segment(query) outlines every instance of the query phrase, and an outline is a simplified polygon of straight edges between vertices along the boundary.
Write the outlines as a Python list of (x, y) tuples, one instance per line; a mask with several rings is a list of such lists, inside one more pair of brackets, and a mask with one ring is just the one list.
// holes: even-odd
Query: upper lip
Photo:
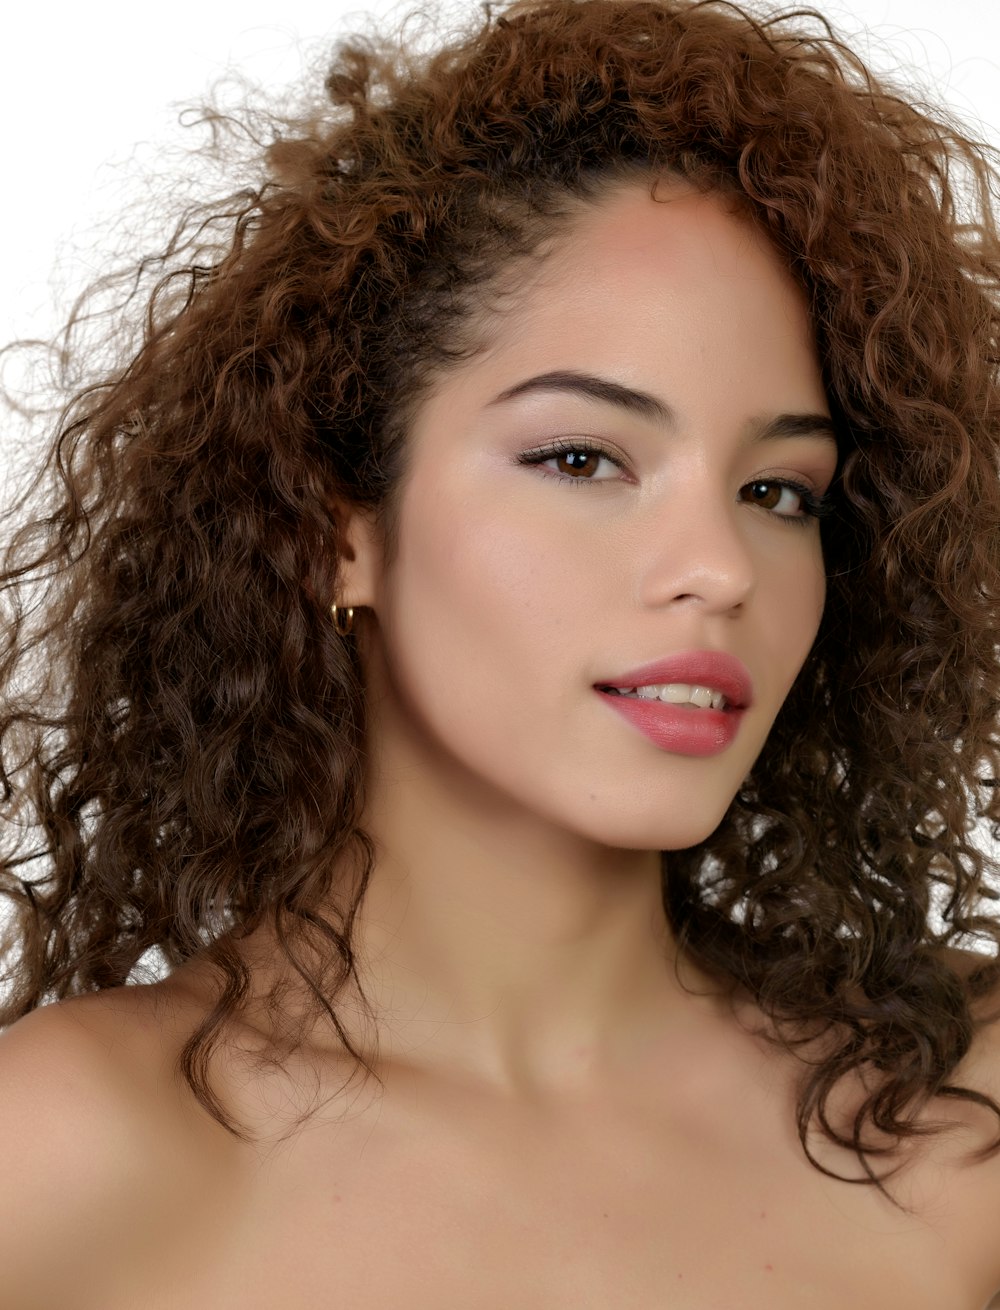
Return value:
[(753, 693), (751, 677), (745, 665), (735, 657), (720, 651), (696, 650), (679, 653), (644, 665), (620, 675), (602, 679), (595, 683), (595, 687), (633, 688), (641, 685), (679, 683), (706, 687), (722, 693), (732, 708), (747, 708), (752, 702)]

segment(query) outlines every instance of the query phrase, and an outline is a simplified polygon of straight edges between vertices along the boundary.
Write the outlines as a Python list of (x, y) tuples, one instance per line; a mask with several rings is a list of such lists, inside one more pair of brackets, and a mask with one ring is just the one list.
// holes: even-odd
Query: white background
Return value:
[[(199, 100), (211, 83), (235, 69), (268, 86), (281, 87), (297, 80), (307, 57), (328, 38), (353, 26), (350, 19), (359, 12), (407, 12), (409, 4), (391, 5), (385, 0), (240, 0), (240, 4), (174, 0), (166, 6), (99, 0), (61, 8), (25, 0), (5, 15), (0, 70), (0, 120), (3, 124), (3, 201), (0, 205), (0, 342), (27, 336), (50, 336), (61, 321), (72, 295), (107, 265), (107, 252), (121, 235), (115, 225), (129, 188), (148, 184), (148, 172), (183, 168), (164, 148), (185, 138), (176, 121), (181, 105)], [(898, 80), (945, 101), (1000, 145), (1000, 5), (994, 0), (819, 0), (819, 7), (882, 69), (890, 69)], [(0, 458), (14, 434), (0, 425)]]

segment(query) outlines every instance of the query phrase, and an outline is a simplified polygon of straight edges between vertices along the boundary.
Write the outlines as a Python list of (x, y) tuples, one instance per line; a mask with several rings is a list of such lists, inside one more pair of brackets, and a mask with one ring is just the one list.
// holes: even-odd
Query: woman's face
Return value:
[[(398, 557), (377, 578), (368, 672), (375, 732), (401, 728), (424, 768), (440, 772), (450, 790), (557, 825), (599, 843), (635, 849), (681, 849), (713, 831), (750, 768), (814, 639), (825, 597), (819, 523), (802, 510), (807, 499), (786, 482), (823, 494), (836, 472), (836, 447), (803, 296), (765, 239), (719, 200), (673, 182), (652, 199), (646, 186), (624, 186), (582, 212), (489, 328), (489, 349), (441, 379), (419, 407), (411, 430), (412, 460), (401, 502)], [(596, 685), (620, 680), (641, 665), (694, 652), (677, 673), (650, 681), (680, 686), (711, 683), (716, 665), (696, 652), (722, 653), (742, 663), (752, 682), (752, 702), (741, 711), (679, 704), (659, 710), (629, 699), (629, 715)], [(636, 706), (664, 720), (651, 739), (632, 719)], [(536, 461), (554, 441), (567, 449)]]

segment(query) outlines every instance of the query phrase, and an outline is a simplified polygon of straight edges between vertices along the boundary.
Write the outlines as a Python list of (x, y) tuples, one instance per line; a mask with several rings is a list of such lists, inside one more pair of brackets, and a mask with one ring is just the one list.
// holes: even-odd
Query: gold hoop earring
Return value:
[(339, 614), (337, 604), (332, 605), (332, 616), (335, 629), (342, 636), (346, 636), (351, 633), (353, 624), (354, 610), (352, 607), (346, 609), (346, 623), (342, 625), (340, 617), (345, 611), (341, 609)]

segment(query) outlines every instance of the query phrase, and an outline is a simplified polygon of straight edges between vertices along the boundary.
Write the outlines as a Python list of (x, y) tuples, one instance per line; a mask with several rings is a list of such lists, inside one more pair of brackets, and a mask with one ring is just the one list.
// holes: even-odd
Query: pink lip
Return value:
[(745, 709), (739, 708), (718, 710), (615, 695), (597, 688), (598, 695), (623, 718), (629, 722), (660, 749), (671, 754), (699, 757), (714, 756), (727, 749), (736, 737)]
[(752, 681), (746, 666), (735, 657), (719, 651), (696, 650), (677, 654), (645, 665), (618, 676), (600, 679), (594, 685), (599, 690), (604, 687), (631, 688), (641, 685), (659, 683), (681, 683), (705, 687), (722, 692), (728, 703), (727, 710), (714, 713), (724, 713), (748, 708), (752, 703), (753, 696)]

